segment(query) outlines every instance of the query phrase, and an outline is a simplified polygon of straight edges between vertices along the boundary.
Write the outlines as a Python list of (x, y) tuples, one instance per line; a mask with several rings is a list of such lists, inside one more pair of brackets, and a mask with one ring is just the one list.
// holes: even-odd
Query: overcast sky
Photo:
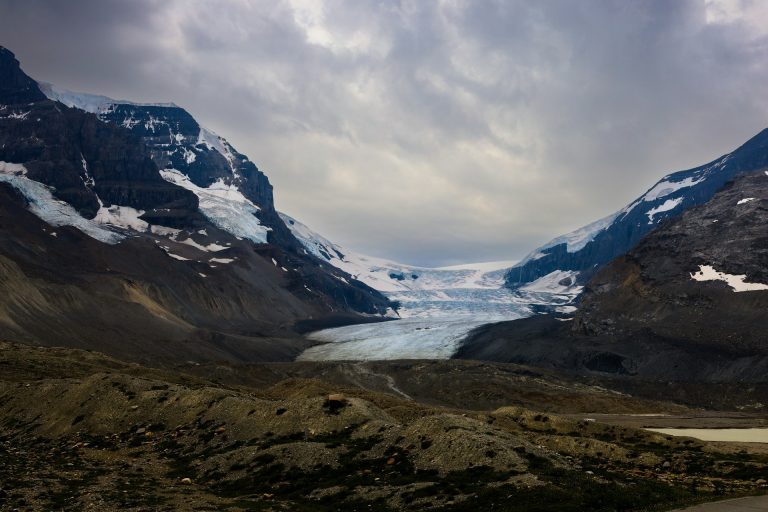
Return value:
[(277, 206), (348, 249), (409, 263), (431, 265), (519, 258), (539, 244), (623, 207), (668, 172), (699, 165), (733, 149), (768, 125), (768, 2), (730, 0), (468, 1), (171, 0), (0, 0), (0, 43), (14, 51), (29, 75), (71, 89), (138, 101), (174, 101), (254, 160), (274, 184)]

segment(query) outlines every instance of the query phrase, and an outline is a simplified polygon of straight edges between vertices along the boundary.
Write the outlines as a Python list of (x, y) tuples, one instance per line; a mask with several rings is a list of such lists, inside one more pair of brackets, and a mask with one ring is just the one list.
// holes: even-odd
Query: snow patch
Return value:
[(677, 207), (683, 200), (682, 196), (674, 199), (668, 199), (662, 204), (646, 212), (647, 217), (648, 216), (649, 220), (648, 224), (653, 224), (654, 220), (654, 216), (659, 213), (670, 211)]
[(21, 176), (26, 176), (27, 172), (26, 168), (21, 164), (0, 161), (0, 174), (8, 175)]
[(707, 178), (704, 176), (696, 180), (694, 177), (688, 177), (678, 182), (666, 181), (662, 181), (658, 183), (645, 194), (643, 198), (644, 201), (653, 201), (664, 197), (678, 190), (696, 185), (702, 182)]
[(576, 284), (579, 272), (556, 270), (531, 282), (519, 288), (520, 291), (527, 292), (544, 292), (554, 294), (560, 294), (577, 295), (582, 291), (583, 287)]
[(51, 188), (41, 183), (29, 179), (25, 176), (27, 172), (23, 165), (5, 162), (0, 162), (0, 182), (8, 183), (18, 190), (29, 202), (28, 208), (31, 212), (51, 226), (72, 226), (89, 236), (104, 243), (115, 244), (124, 239), (123, 235), (107, 229), (95, 222), (84, 218), (69, 204), (54, 197)]
[(138, 218), (146, 212), (142, 210), (137, 210), (131, 207), (115, 205), (109, 207), (105, 207), (100, 199), (97, 197), (100, 207), (93, 221), (99, 224), (106, 224), (126, 229), (130, 229), (141, 232), (146, 232), (149, 228), (149, 224)]
[(237, 260), (230, 258), (212, 258), (208, 261), (212, 262), (224, 264), (228, 264), (233, 262)]
[(202, 213), (217, 227), (239, 238), (246, 238), (256, 243), (267, 243), (267, 234), (271, 228), (261, 225), (255, 214), (261, 209), (245, 197), (234, 185), (228, 185), (220, 180), (206, 188), (200, 187), (192, 182), (189, 177), (174, 169), (165, 169), (160, 171), (161, 176), (167, 181), (175, 184), (193, 192), (199, 198), (199, 207)]
[[(0, 116), (0, 119), (10, 119), (25, 120), (31, 111), (26, 111), (28, 112), (12, 112), (9, 114)], [(0, 110), (4, 110), (8, 107), (6, 106), (1, 106)]]
[(213, 243), (204, 246), (196, 242), (191, 238), (188, 238), (182, 241), (174, 240), (182, 244), (188, 245), (197, 249), (204, 252), (217, 252), (228, 249), (230, 248), (228, 247)]
[(163, 236), (168, 236), (174, 238), (180, 234), (181, 230), (164, 226), (156, 225), (151, 225), (150, 230), (152, 234)]
[(757, 198), (751, 197), (747, 198), (745, 198), (738, 201), (737, 204), (738, 205), (744, 204), (754, 200)]
[(716, 280), (725, 282), (732, 288), (734, 292), (740, 292), (764, 290), (768, 290), (768, 284), (756, 283), (750, 283), (746, 282), (746, 275), (733, 275), (718, 271), (709, 265), (699, 265), (699, 271), (691, 274), (691, 278), (697, 281), (712, 281)]

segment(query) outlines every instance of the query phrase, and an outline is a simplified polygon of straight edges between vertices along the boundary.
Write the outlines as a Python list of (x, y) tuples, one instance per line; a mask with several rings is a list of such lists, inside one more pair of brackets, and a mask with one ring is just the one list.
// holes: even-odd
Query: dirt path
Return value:
[(375, 391), (371, 386), (367, 386), (355, 377), (360, 377), (364, 380), (378, 379), (383, 380), (387, 388), (399, 396), (408, 400), (413, 400), (413, 398), (398, 388), (395, 379), (389, 375), (375, 372), (365, 366), (365, 362), (350, 364), (348, 368), (350, 370), (348, 374), (352, 379), (355, 384), (362, 388)]
[(682, 509), (678, 509), (670, 512), (741, 512), (768, 511), (768, 496), (757, 496), (755, 497), (750, 497), (726, 500), (718, 502), (704, 504)]

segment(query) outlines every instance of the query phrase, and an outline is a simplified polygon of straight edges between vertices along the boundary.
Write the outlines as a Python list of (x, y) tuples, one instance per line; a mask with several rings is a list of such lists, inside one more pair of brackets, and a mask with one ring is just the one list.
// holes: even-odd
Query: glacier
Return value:
[(318, 331), (310, 334), (308, 338), (322, 343), (303, 352), (298, 360), (446, 359), (451, 357), (471, 330), (487, 323), (517, 319), (533, 315), (542, 308), (565, 314), (572, 312), (573, 301), (583, 288), (576, 284), (577, 272), (556, 271), (514, 291), (503, 287), (505, 272), (514, 265), (514, 261), (489, 262), (433, 268), (408, 265), (357, 253), (332, 242), (289, 215), (280, 213), (282, 219), (307, 251), (379, 291), (400, 304), (398, 312), (400, 319), (381, 323), (354, 325)]

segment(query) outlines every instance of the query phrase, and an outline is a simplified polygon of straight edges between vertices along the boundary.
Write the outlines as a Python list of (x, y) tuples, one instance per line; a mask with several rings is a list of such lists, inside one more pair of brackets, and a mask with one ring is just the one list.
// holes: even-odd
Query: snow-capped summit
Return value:
[(533, 251), (506, 274), (506, 285), (515, 288), (555, 271), (571, 271), (579, 273), (579, 280), (585, 283), (594, 272), (614, 258), (626, 252), (636, 245), (645, 235), (668, 219), (678, 216), (692, 207), (705, 203), (728, 182), (738, 175), (758, 170), (768, 165), (768, 130), (764, 130), (736, 150), (700, 167), (673, 173), (664, 177), (641, 196), (626, 207), (615, 213), (568, 234), (556, 238)]
[(160, 169), (174, 169), (189, 177), (190, 181), (200, 187), (206, 188), (217, 182), (235, 186), (249, 199), (266, 210), (273, 209), (272, 187), (267, 178), (246, 156), (238, 153), (228, 141), (207, 128), (200, 126), (190, 113), (173, 103), (138, 103), (125, 100), (117, 100), (104, 96), (70, 91), (42, 81), (40, 88), (49, 98), (71, 107), (95, 114), (103, 121), (128, 129), (142, 138), (150, 151), (152, 158)]

